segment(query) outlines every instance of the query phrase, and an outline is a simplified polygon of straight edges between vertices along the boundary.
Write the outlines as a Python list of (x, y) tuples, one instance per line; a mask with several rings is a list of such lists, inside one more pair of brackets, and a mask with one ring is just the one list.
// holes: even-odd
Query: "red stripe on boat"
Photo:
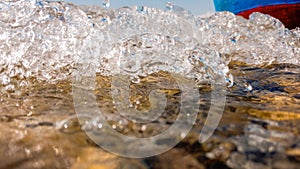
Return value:
[(279, 4), (277, 5), (263, 6), (255, 8), (238, 13), (238, 15), (242, 16), (248, 19), (250, 14), (254, 12), (260, 12), (266, 14), (268, 14), (280, 20), (287, 28), (292, 29), (296, 27), (300, 27), (300, 4)]

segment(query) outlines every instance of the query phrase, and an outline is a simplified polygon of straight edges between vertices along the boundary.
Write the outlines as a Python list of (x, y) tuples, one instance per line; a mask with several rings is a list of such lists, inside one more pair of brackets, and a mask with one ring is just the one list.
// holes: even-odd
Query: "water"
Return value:
[[(0, 96), (0, 122), (1, 128), (0, 139), (3, 144), (0, 149), (4, 155), (1, 159), (0, 168), (78, 168), (107, 167), (113, 164), (117, 168), (166, 168), (171, 162), (182, 168), (191, 165), (197, 168), (219, 167), (238, 168), (296, 168), (299, 164), (299, 99), (300, 85), (299, 81), (300, 29), (288, 30), (277, 20), (269, 16), (258, 13), (252, 14), (249, 20), (224, 12), (214, 14), (208, 17), (194, 16), (187, 11), (170, 9), (166, 11), (144, 7), (123, 8), (115, 10), (109, 9), (107, 4), (103, 7), (76, 6), (71, 3), (24, 0), (22, 1), (1, 1), (0, 6), (0, 51)], [(118, 132), (136, 137), (147, 137), (156, 135), (168, 129), (175, 121), (180, 109), (180, 91), (170, 72), (194, 79), (201, 96), (198, 102), (200, 106), (196, 124), (188, 136), (172, 150), (163, 155), (142, 159), (131, 160), (113, 155), (98, 148), (81, 130), (86, 129), (96, 133), (104, 128), (100, 122), (87, 116), (80, 117), (86, 124), (81, 126), (75, 114), (72, 91), (72, 73), (77, 81), (85, 80), (80, 76), (76, 76), (77, 70), (84, 69), (83, 76), (89, 76), (96, 71), (96, 85), (94, 89), (98, 105), (110, 125)], [(166, 96), (166, 109), (155, 121), (146, 125), (126, 120), (119, 114), (112, 93), (112, 81), (116, 75), (120, 73), (128, 77), (130, 94), (128, 106), (140, 112), (147, 112), (151, 107), (153, 98), (147, 98), (151, 90), (160, 89), (156, 92)], [(226, 83), (226, 95), (227, 99), (222, 119), (215, 133), (207, 142), (200, 144), (198, 138), (205, 121), (210, 103), (210, 98), (214, 82)], [(116, 86), (116, 91), (123, 86)]]

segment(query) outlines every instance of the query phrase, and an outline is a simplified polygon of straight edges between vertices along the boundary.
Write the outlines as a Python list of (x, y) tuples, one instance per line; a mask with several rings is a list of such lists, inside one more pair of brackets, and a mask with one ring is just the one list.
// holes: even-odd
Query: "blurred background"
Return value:
[[(183, 0), (172, 0), (174, 1), (170, 1), (174, 4), (190, 11), (194, 14), (205, 14), (214, 11), (214, 7), (213, 2), (212, 0), (187, 0), (189, 1)], [(130, 6), (137, 5), (142, 5), (149, 6), (157, 8), (160, 8), (165, 9), (165, 4), (169, 1), (164, 0), (114, 0), (110, 0), (110, 6), (113, 8), (118, 8), (126, 5)], [(102, 5), (103, 0), (64, 0), (80, 5), (88, 4), (93, 5)]]

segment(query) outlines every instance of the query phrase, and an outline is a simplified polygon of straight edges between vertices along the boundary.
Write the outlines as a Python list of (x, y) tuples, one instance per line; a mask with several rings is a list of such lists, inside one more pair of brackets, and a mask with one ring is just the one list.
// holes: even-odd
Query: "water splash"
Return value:
[[(134, 16), (137, 8), (123, 8), (116, 10), (111, 10), (107, 11), (99, 7), (78, 7), (72, 4), (63, 2), (31, 1), (20, 0), (15, 2), (5, 1), (0, 2), (1, 10), (1, 24), (0, 33), (1, 51), (0, 72), (1, 84), (8, 91), (14, 91), (28, 85), (29, 81), (28, 79), (32, 77), (49, 82), (54, 82), (60, 79), (64, 79), (69, 78), (75, 65), (74, 57), (78, 55), (78, 50), (82, 45), (83, 41), (91, 32), (104, 31), (111, 27), (110, 33), (122, 30), (122, 23), (138, 21), (141, 22), (140, 29), (151, 25), (142, 22), (140, 15)], [(299, 28), (293, 30), (289, 30), (284, 27), (280, 21), (267, 15), (256, 13), (252, 14), (249, 20), (239, 17), (227, 12), (217, 13), (207, 18), (187, 14), (182, 16), (186, 23), (191, 23), (195, 17), (197, 25), (198, 33), (197, 37), (200, 41), (201, 50), (214, 50), (221, 53), (220, 58), (224, 63), (222, 69), (216, 61), (211, 60), (209, 64), (211, 64), (223, 70), (230, 61), (239, 61), (247, 64), (262, 65), (274, 63), (284, 63), (299, 64), (300, 56), (300, 45), (299, 41), (300, 33)], [(189, 60), (177, 61), (184, 56), (188, 49), (180, 50), (184, 45), (176, 40), (176, 36), (164, 37), (160, 35), (145, 35), (133, 37), (127, 41), (116, 45), (116, 50), (112, 50), (105, 58), (108, 62), (104, 65), (99, 65), (99, 71), (108, 72), (115, 69), (114, 63), (122, 63), (124, 67), (132, 66), (130, 71), (136, 68), (140, 70), (140, 68), (130, 64), (130, 59), (134, 56), (128, 56), (119, 60), (114, 56), (121, 52), (126, 55), (127, 50), (135, 51), (137, 56), (140, 49), (147, 49), (150, 53), (152, 49), (159, 47), (160, 43), (168, 44), (168, 51), (173, 50), (174, 55), (170, 57), (165, 57), (166, 61), (170, 66), (174, 64), (172, 72), (181, 69), (193, 69), (193, 66), (189, 66)], [(153, 19), (161, 18), (164, 22), (157, 26), (163, 29), (172, 27), (176, 31), (177, 23), (171, 19), (173, 16), (168, 14), (163, 11), (145, 7), (144, 11), (158, 17)], [(192, 29), (183, 25), (178, 29), (187, 30)], [(143, 66), (145, 72), (151, 72), (148, 67)], [(128, 12), (128, 16), (121, 16), (122, 12)], [(190, 47), (190, 55), (194, 52)], [(105, 1), (105, 4), (109, 4), (109, 1)], [(164, 20), (162, 16), (169, 18)], [(170, 3), (173, 10), (174, 5)], [(170, 46), (173, 43), (174, 47)], [(139, 46), (140, 43), (144, 44)]]
[(73, 68), (74, 60), (73, 58), (76, 54), (76, 50), (82, 45), (82, 39), (87, 36), (91, 28), (91, 24), (88, 20), (85, 13), (74, 5), (69, 3), (61, 2), (31, 1), (25, 1), (4, 1), (0, 2), (0, 20), (1, 24), (0, 33), (1, 52), (0, 57), (0, 83), (8, 90), (13, 91), (28, 85), (30, 78), (36, 78), (43, 81), (52, 82), (56, 80), (68, 78)]
[(270, 16), (259, 13), (253, 13), (248, 20), (228, 12), (224, 12), (220, 13), (216, 13), (208, 18), (198, 17), (199, 28), (202, 36), (207, 37), (202, 39), (202, 44), (218, 51), (230, 61), (238, 61), (252, 65), (266, 65), (274, 63), (289, 63), (298, 65), (300, 62), (299, 51), (300, 47), (299, 38), (299, 27), (293, 30), (289, 30), (278, 20)]

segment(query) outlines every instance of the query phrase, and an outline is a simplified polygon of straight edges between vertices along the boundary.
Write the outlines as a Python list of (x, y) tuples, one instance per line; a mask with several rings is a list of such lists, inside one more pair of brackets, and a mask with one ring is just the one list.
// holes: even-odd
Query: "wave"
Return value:
[(89, 66), (93, 65), (96, 72), (106, 75), (113, 75), (119, 73), (124, 73), (134, 76), (146, 75), (160, 70), (183, 74), (187, 76), (196, 77), (201, 80), (215, 74), (221, 74), (229, 78), (228, 63), (235, 61), (253, 65), (266, 65), (276, 63), (286, 63), (299, 65), (300, 57), (300, 28), (289, 30), (278, 20), (270, 16), (259, 13), (253, 13), (248, 20), (228, 12), (215, 13), (206, 17), (193, 15), (187, 11), (182, 10), (177, 12), (144, 7), (126, 7), (114, 10), (95, 6), (77, 6), (71, 3), (61, 2), (52, 2), (33, 0), (22, 0), (18, 1), (0, 1), (0, 82), (6, 91), (29, 85), (31, 78), (51, 83), (61, 80), (71, 78), (72, 73), (81, 65)]

